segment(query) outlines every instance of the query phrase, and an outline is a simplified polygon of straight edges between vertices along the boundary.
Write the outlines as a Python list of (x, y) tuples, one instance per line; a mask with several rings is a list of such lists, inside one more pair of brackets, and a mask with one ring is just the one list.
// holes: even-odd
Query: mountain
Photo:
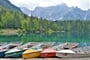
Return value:
[(25, 7), (20, 7), (21, 11), (25, 14), (30, 16), (32, 11), (31, 11)]
[(90, 20), (90, 9), (89, 9), (86, 14), (87, 21), (88, 20)]
[(20, 8), (17, 7), (12, 4), (7, 0), (0, 0), (0, 6), (2, 6), (8, 8), (8, 9), (21, 12)]
[(26, 14), (29, 15), (33, 14), (32, 15), (36, 17), (40, 17), (44, 19), (53, 20), (90, 20), (90, 16), (89, 18), (90, 14), (90, 10), (86, 11), (84, 11), (81, 9), (77, 7), (69, 7), (65, 4), (64, 3), (56, 6), (44, 7), (36, 7), (34, 11), (29, 10), (28, 8), (22, 7), (21, 6), (21, 10)]
[(0, 0), (0, 6), (6, 7), (7, 8), (11, 10), (22, 12), (27, 15), (30, 16), (31, 14), (36, 17), (39, 17), (40, 19), (40, 17), (44, 19), (53, 20), (90, 20), (90, 16), (89, 18), (90, 14), (90, 9), (86, 11), (84, 11), (77, 7), (69, 7), (65, 4), (64, 3), (59, 5), (47, 7), (36, 7), (35, 10), (32, 11), (25, 7), (21, 7), (19, 8), (14, 5), (7, 0)]

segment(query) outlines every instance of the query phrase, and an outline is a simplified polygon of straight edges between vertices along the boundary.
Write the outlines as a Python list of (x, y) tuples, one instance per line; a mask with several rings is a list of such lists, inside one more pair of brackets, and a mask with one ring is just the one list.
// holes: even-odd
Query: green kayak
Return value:
[(26, 50), (21, 50), (23, 51), (16, 51), (9, 53), (5, 53), (5, 57), (8, 58), (21, 58), (22, 57), (22, 53)]
[(8, 58), (21, 58), (22, 57), (22, 53), (29, 48), (31, 48), (33, 46), (39, 44), (35, 42), (30, 42), (28, 43), (27, 43), (23, 45), (10, 50), (6, 52), (5, 53), (5, 57)]

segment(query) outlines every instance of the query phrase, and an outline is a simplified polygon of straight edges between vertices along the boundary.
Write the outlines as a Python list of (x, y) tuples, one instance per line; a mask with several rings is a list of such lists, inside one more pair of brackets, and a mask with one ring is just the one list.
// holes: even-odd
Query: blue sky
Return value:
[(70, 7), (74, 6), (78, 6), (80, 8), (84, 10), (90, 9), (90, 0), (9, 0), (11, 3), (19, 7), (25, 7), (31, 10), (33, 10), (37, 7), (39, 6), (40, 7), (45, 7), (58, 5), (64, 3), (68, 5)]

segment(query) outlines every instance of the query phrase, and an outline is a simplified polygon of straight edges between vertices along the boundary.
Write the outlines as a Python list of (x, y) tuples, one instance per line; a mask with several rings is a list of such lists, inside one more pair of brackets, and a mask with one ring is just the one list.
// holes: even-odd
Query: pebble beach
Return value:
[(0, 60), (90, 60), (90, 57), (86, 58), (88, 57), (84, 58), (86, 57), (82, 58), (32, 58), (28, 59), (16, 58), (0, 58)]

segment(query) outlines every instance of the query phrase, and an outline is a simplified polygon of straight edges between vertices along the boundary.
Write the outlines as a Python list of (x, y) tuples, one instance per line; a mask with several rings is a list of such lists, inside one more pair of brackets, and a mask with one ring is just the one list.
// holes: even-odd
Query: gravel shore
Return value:
[(86, 58), (34, 58), (28, 59), (16, 58), (0, 58), (0, 60), (90, 60), (90, 57)]

